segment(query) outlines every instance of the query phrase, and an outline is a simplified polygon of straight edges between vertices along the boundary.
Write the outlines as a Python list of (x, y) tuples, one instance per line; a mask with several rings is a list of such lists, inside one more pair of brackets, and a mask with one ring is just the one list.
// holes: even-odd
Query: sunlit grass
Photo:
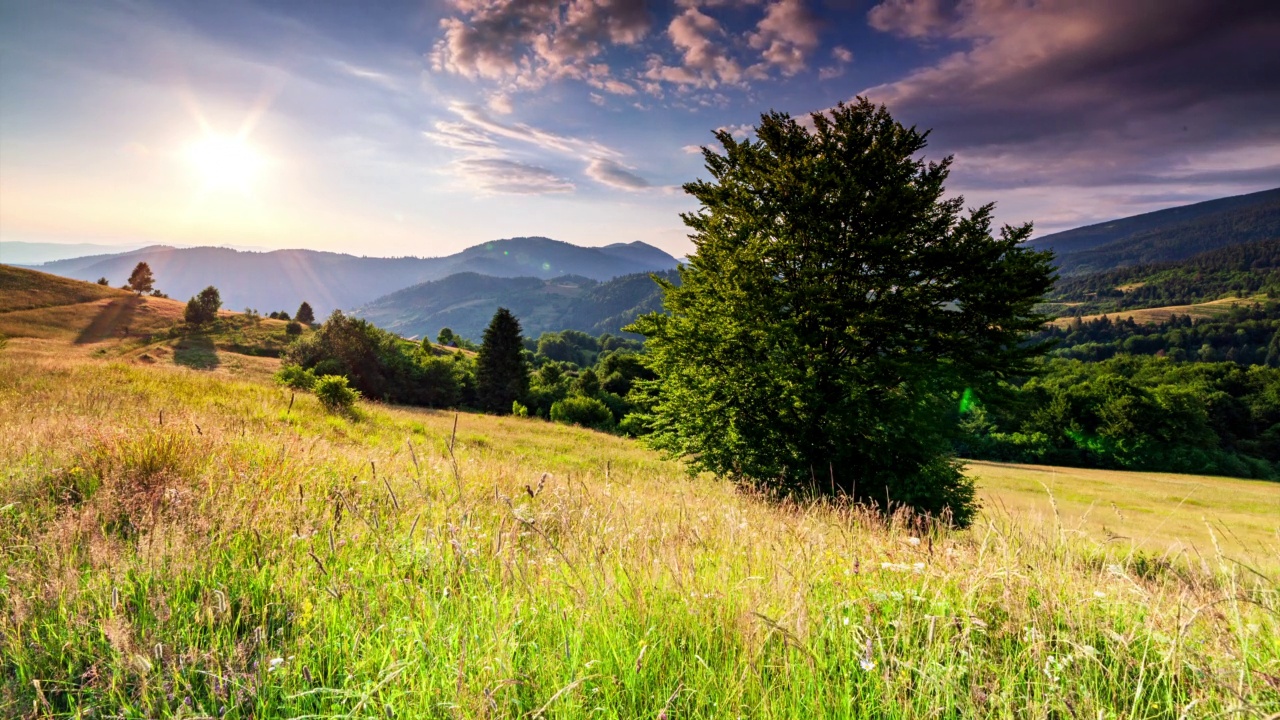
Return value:
[(0, 714), (104, 717), (217, 716), (744, 718), (849, 717), (1099, 717), (1110, 718), (1265, 717), (1280, 710), (1280, 587), (1207, 548), (1204, 564), (1055, 531), (1000, 512), (987, 513), (967, 532), (921, 528), (903, 514), (889, 522), (854, 507), (778, 505), (683, 471), (626, 439), (535, 421), (362, 405), (355, 419), (326, 414), (312, 396), (184, 368), (37, 357), (0, 353), (0, 658)]

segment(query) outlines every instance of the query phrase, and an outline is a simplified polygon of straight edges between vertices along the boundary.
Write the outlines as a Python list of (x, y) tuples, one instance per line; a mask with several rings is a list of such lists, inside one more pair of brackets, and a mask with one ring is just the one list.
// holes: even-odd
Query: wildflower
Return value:
[(843, 617), (842, 621), (844, 626), (848, 626), (850, 623), (850, 619), (846, 616), (847, 617)]
[(859, 665), (862, 670), (869, 672), (875, 669), (876, 665), (875, 662), (867, 658), (864, 658), (859, 661)]
[(283, 657), (276, 657), (269, 660), (269, 665), (268, 672), (273, 672), (277, 670), (285, 661)]
[(1101, 591), (1097, 591), (1095, 590), (1093, 594), (1095, 598), (1105, 598), (1107, 594)]
[(921, 542), (920, 538), (912, 536), (907, 539), (907, 543), (913, 546), (920, 546)]

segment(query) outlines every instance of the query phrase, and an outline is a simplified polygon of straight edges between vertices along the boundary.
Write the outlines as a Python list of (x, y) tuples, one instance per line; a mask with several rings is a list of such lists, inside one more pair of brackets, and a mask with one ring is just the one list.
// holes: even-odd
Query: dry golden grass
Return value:
[(0, 313), (61, 305), (81, 303), (107, 298), (118, 298), (130, 296), (129, 291), (61, 277), (37, 271), (0, 264)]
[[(1189, 315), (1194, 318), (1222, 316), (1230, 312), (1233, 307), (1253, 305), (1266, 299), (1264, 295), (1250, 298), (1225, 298), (1204, 303), (1187, 305), (1178, 305), (1130, 310), (1082, 316), (1081, 320), (1086, 322), (1106, 317), (1114, 321), (1132, 318), (1135, 322), (1145, 324), (1154, 324), (1167, 321), (1175, 315)], [(1061, 317), (1053, 320), (1051, 324), (1061, 327), (1070, 326), (1076, 319), (1071, 317)]]
[(976, 480), (987, 517), (1009, 516), (1024, 525), (1071, 533), (1095, 542), (1182, 559), (1199, 566), (1217, 556), (1216, 543), (1229, 557), (1273, 573), (1280, 573), (1280, 483), (1219, 477), (1103, 470), (969, 461), (968, 474)]

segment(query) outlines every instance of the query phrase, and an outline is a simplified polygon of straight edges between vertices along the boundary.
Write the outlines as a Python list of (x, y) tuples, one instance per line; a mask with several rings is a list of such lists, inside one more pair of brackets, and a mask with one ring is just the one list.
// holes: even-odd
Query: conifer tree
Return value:
[(313, 310), (307, 301), (303, 301), (295, 314), (294, 318), (297, 322), (309, 325), (315, 323), (315, 318)]
[(511, 412), (513, 402), (522, 400), (527, 392), (529, 383), (528, 370), (523, 354), (523, 346), (519, 321), (505, 308), (499, 308), (484, 333), (482, 343), (476, 361), (477, 400), (482, 409), (497, 414), (505, 414)]

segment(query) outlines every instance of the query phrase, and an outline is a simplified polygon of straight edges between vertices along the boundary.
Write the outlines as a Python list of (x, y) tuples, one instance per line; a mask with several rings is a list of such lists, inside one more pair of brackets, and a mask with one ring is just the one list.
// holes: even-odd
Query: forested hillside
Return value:
[[(649, 273), (633, 273), (602, 283), (582, 276), (567, 276), (544, 280), (531, 277), (499, 278), (467, 273), (409, 287), (378, 299), (356, 310), (354, 314), (390, 331), (409, 337), (434, 337), (445, 326), (464, 339), (477, 340), (497, 308), (506, 307), (519, 317), (526, 334), (535, 337), (541, 333), (562, 330), (578, 330), (596, 335), (607, 333), (617, 334), (639, 314), (659, 309), (661, 305), (660, 289)], [(655, 274), (674, 281), (679, 278), (675, 270)]]
[(1280, 236), (1271, 239), (1217, 249), (1184, 260), (1122, 267), (1102, 272), (1060, 278), (1049, 297), (1053, 303), (1063, 303), (1053, 308), (1058, 314), (1087, 315), (1128, 309), (1200, 303), (1226, 297), (1246, 298), (1261, 295), (1280, 298)]
[(1066, 276), (1106, 271), (1117, 267), (1179, 260), (1224, 247), (1280, 237), (1280, 188), (1252, 194), (1220, 199), (1111, 221), (1037, 238), (1028, 244), (1037, 249), (1052, 249), (1056, 254), (1060, 274)]

